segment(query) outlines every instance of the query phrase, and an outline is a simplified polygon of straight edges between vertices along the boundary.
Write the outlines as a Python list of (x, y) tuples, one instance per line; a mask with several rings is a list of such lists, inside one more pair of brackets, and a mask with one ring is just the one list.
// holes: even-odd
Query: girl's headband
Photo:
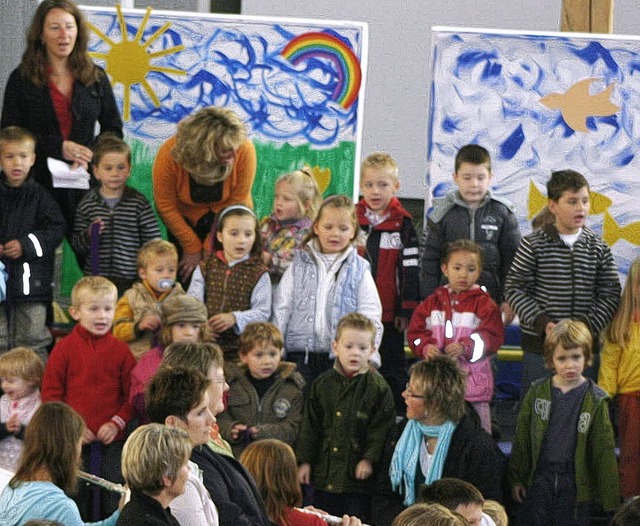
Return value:
[(218, 222), (220, 222), (225, 215), (230, 212), (234, 210), (242, 210), (247, 212), (257, 220), (257, 217), (254, 211), (250, 208), (244, 205), (238, 204), (232, 205), (227, 207), (221, 211), (218, 217)]

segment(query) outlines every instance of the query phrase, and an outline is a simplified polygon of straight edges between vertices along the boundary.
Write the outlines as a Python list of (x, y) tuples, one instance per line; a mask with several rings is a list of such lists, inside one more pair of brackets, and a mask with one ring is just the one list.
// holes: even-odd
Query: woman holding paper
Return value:
[(0, 127), (20, 126), (29, 130), (37, 136), (36, 160), (32, 173), (37, 181), (51, 191), (62, 210), (70, 231), (77, 205), (84, 194), (84, 190), (53, 187), (52, 177), (47, 165), (48, 157), (71, 163), (71, 169), (81, 167), (88, 169), (92, 156), (91, 146), (95, 139), (96, 122), (100, 125), (100, 133), (110, 131), (122, 137), (122, 121), (106, 73), (92, 62), (87, 51), (89, 33), (83, 16), (76, 4), (69, 0), (45, 0), (38, 5), (26, 36), (27, 46), (19, 66), (10, 76), (6, 87)]

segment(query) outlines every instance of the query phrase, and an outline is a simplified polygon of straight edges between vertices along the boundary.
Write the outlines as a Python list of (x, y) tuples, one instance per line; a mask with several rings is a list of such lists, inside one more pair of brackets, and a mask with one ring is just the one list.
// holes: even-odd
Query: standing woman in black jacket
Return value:
[(67, 232), (71, 231), (75, 210), (85, 190), (54, 188), (47, 164), (48, 157), (66, 161), (74, 167), (80, 166), (88, 168), (93, 156), (91, 148), (95, 138), (96, 123), (100, 124), (100, 133), (109, 131), (122, 137), (122, 122), (109, 81), (104, 70), (94, 64), (87, 52), (89, 33), (84, 17), (75, 3), (70, 0), (43, 0), (37, 8), (26, 36), (26, 48), (19, 66), (10, 76), (6, 87), (0, 127), (20, 126), (29, 130), (37, 136), (36, 162), (32, 170), (33, 177), (52, 193), (62, 210), (67, 222)]

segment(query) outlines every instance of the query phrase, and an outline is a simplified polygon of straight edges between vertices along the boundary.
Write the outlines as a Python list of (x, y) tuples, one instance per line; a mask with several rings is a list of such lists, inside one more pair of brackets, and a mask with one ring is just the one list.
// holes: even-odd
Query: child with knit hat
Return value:
[(169, 298), (161, 304), (162, 327), (160, 331), (160, 345), (152, 348), (142, 355), (133, 370), (131, 376), (130, 401), (137, 409), (141, 418), (141, 423), (147, 423), (144, 400), (144, 391), (147, 384), (158, 368), (162, 360), (165, 348), (172, 343), (177, 342), (191, 343), (208, 341), (210, 337), (207, 321), (207, 309), (203, 302), (191, 296), (181, 294)]

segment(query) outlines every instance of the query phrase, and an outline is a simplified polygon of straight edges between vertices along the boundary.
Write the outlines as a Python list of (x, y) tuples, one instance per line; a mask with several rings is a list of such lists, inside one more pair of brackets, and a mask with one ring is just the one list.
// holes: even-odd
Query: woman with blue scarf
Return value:
[(410, 379), (402, 395), (406, 404), (408, 422), (395, 448), (389, 471), (392, 487), (404, 496), (403, 504), (408, 507), (416, 502), (420, 484), (429, 484), (444, 477), (451, 477), (465, 480), (478, 488), (485, 498), (503, 502), (502, 491), (505, 458), (491, 437), (481, 428), (478, 417), (472, 413), (474, 409), (465, 403), (465, 379), (456, 362), (443, 355), (415, 363), (410, 370)]

